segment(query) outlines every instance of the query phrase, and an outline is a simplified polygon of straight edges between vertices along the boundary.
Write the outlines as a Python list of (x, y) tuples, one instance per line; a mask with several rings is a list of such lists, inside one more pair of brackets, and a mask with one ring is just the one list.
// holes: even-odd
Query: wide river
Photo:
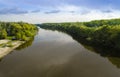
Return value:
[[(40, 29), (38, 33), (35, 37), (32, 43), (28, 43), (28, 45), (31, 44), (31, 45), (25, 48), (24, 47), (26, 46), (21, 46), (21, 50), (19, 47), (19, 50), (15, 50), (11, 53), (6, 56), (2, 59), (1, 58), (0, 67), (0, 77), (120, 77), (120, 73), (119, 64), (120, 60), (119, 58), (115, 58), (109, 57), (111, 58), (105, 57), (103, 57), (96, 53), (87, 49), (75, 40), (70, 36), (66, 34), (61, 32), (48, 30)], [(110, 61), (112, 60), (113, 62)]]

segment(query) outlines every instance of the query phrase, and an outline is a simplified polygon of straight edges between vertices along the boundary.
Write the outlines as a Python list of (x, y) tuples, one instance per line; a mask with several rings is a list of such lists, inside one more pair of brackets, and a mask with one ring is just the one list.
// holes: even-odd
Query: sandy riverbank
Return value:
[(5, 40), (0, 40), (0, 58), (4, 57), (6, 55), (15, 49), (19, 46), (25, 42), (21, 41), (17, 41)]

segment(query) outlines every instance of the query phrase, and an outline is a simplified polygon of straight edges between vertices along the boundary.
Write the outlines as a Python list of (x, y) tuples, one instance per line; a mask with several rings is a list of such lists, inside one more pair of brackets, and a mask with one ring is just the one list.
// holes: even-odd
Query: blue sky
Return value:
[(120, 0), (0, 0), (0, 20), (3, 21), (22, 21), (32, 23), (37, 23), (54, 22), (72, 22), (83, 21), (87, 21), (99, 19), (104, 19), (119, 18), (120, 16), (120, 4), (119, 6)]

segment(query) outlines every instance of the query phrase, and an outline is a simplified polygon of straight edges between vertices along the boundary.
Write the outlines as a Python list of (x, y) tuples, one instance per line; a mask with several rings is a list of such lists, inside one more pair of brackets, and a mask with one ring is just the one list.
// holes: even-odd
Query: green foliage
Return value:
[(21, 33), (16, 33), (15, 38), (18, 40), (22, 38), (22, 37)]
[(12, 42), (10, 40), (9, 42), (0, 44), (0, 47), (4, 48), (5, 47), (13, 47)]
[(21, 22), (0, 22), (0, 39), (7, 39), (5, 38), (9, 39), (20, 40), (27, 40), (35, 35), (38, 30), (38, 29), (35, 25)]
[(5, 29), (4, 29), (0, 31), (0, 39), (6, 39), (7, 37), (7, 33)]
[(89, 27), (96, 27), (106, 25), (112, 26), (115, 25), (120, 25), (120, 19), (112, 19), (110, 20), (97, 20), (89, 22), (84, 22), (84, 26), (85, 25)]
[(24, 35), (22, 35), (22, 40), (24, 41), (28, 41), (30, 39), (28, 38)]
[(32, 45), (34, 38), (34, 37), (30, 39), (18, 47), (17, 50), (22, 50), (20, 49), (26, 48), (31, 45)]
[(109, 20), (99, 20), (88, 22), (84, 22), (80, 23), (82, 22), (70, 23), (45, 23), (37, 26), (41, 26), (39, 27), (47, 29), (57, 30), (65, 32), (69, 34), (74, 38), (74, 37), (78, 39), (81, 39), (87, 42), (92, 44), (94, 43), (95, 45), (99, 45), (105, 47), (120, 49), (120, 19), (113, 19)]

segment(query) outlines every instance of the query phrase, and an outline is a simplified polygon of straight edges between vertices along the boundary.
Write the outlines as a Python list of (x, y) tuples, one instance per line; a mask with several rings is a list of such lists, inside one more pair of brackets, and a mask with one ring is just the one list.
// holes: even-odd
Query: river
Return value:
[(24, 46), (22, 46), (16, 50), (6, 56), (2, 59), (1, 58), (0, 67), (0, 77), (120, 77), (120, 73), (119, 64), (120, 59), (117, 57), (112, 58), (114, 57), (107, 58), (109, 57), (103, 57), (96, 53), (92, 51), (87, 49), (82, 45), (75, 40), (70, 36), (66, 34), (61, 32), (48, 30), (40, 29), (38, 33), (33, 40), (32, 40), (27, 44)]

